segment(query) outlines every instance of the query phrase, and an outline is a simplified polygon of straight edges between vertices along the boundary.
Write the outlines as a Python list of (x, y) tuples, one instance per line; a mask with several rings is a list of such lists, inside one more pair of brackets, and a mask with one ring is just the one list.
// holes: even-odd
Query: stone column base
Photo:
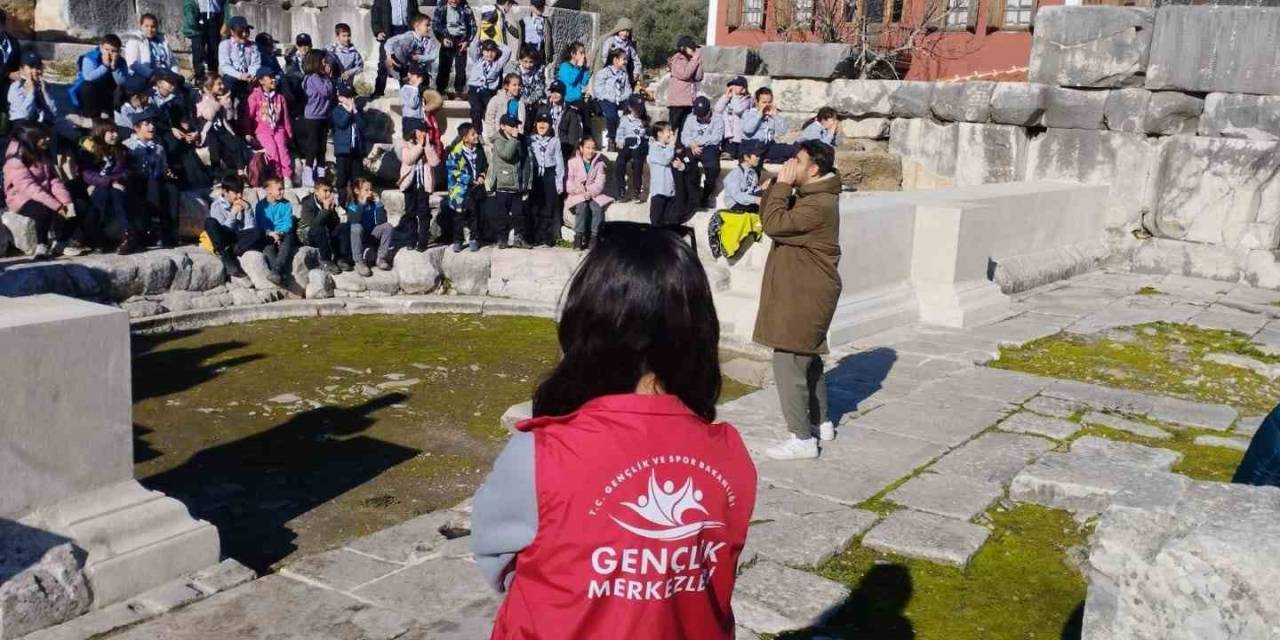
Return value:
[(989, 281), (970, 281), (951, 284), (916, 284), (921, 323), (956, 328), (965, 328), (996, 321), (1010, 315), (1011, 299), (1002, 293), (998, 285)]
[(183, 503), (162, 493), (144, 488), (137, 481), (129, 480), (74, 496), (37, 510), (21, 519), (21, 523), (67, 538), (86, 553), (83, 571), (92, 595), (92, 609), (101, 608), (139, 594), (173, 579), (218, 564), (220, 552), (220, 539), (217, 529), (207, 522), (193, 518)]

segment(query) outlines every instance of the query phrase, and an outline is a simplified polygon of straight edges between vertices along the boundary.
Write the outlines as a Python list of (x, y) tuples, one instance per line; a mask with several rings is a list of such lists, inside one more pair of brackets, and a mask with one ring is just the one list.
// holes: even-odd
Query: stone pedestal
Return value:
[[(55, 295), (42, 295), (19, 298), (0, 298), (0, 351), (6, 356), (0, 373), (0, 521), (14, 521), (31, 530), (47, 533), (50, 540), (65, 539), (75, 552), (57, 556), (64, 559), (57, 573), (80, 573), (88, 591), (69, 588), (46, 596), (84, 600), (52, 606), (40, 597), (41, 589), (21, 597), (23, 566), (0, 571), (0, 638), (8, 638), (64, 621), (90, 608), (100, 608), (135, 595), (174, 578), (215, 564), (219, 557), (219, 536), (213, 525), (192, 518), (183, 503), (142, 487), (133, 478), (133, 441), (129, 327), (127, 314), (122, 310)], [(67, 585), (76, 582), (64, 574)]]

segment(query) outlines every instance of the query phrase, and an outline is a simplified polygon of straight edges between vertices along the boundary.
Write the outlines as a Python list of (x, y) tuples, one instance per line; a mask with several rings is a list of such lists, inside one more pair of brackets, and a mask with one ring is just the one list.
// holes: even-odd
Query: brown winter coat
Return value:
[(790, 186), (776, 184), (768, 190), (761, 204), (764, 231), (774, 242), (766, 264), (753, 341), (780, 351), (801, 354), (820, 354), (828, 352), (827, 335), (841, 291), (841, 280), (837, 269), (840, 256), (838, 202), (842, 182), (837, 175), (829, 174), (797, 189), (792, 203)]

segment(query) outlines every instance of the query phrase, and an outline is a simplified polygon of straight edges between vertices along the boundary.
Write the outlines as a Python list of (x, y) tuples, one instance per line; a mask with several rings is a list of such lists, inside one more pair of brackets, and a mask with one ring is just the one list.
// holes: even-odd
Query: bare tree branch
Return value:
[[(842, 43), (854, 45), (853, 70), (859, 78), (898, 78), (910, 61), (937, 56), (937, 37), (929, 37), (946, 23), (946, 3), (924, 0), (921, 16), (903, 15), (895, 23), (883, 19), (893, 8), (893, 0), (862, 0), (861, 10), (854, 0), (782, 0), (772, 0), (774, 22), (778, 33), (785, 41), (804, 42)], [(874, 2), (884, 2), (883, 9), (874, 20), (868, 18), (865, 5)], [(905, 2), (901, 8), (904, 12), (911, 7)]]

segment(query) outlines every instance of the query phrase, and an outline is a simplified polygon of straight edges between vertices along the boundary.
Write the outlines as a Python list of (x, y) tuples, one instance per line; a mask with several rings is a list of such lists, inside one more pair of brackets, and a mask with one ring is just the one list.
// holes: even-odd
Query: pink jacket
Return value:
[[(292, 126), (288, 115), (286, 103), (283, 94), (279, 91), (275, 91), (270, 102), (261, 88), (255, 88), (248, 97), (243, 130), (247, 132), (256, 132), (273, 133), (282, 129), (287, 139), (293, 139)], [(270, 117), (268, 113), (268, 107), (274, 107), (274, 118)]]
[(401, 145), (401, 158), (400, 173), (397, 182), (398, 188), (403, 191), (409, 189), (413, 182), (413, 174), (416, 165), (421, 158), (427, 170), (423, 172), (426, 192), (431, 193), (435, 191), (434, 177), (431, 168), (439, 165), (441, 160), (429, 141), (425, 147), (407, 144)]
[(3, 168), (5, 198), (10, 211), (16, 212), (29, 201), (35, 201), (55, 211), (71, 204), (72, 198), (51, 163), (44, 163), (29, 168), (24, 165), (11, 148), (6, 158)]
[(608, 206), (614, 199), (604, 194), (607, 170), (605, 161), (602, 154), (597, 154), (594, 159), (588, 172), (580, 155), (576, 155), (568, 161), (566, 187), (565, 211), (569, 212), (574, 206), (592, 199), (602, 207)]
[(697, 96), (700, 82), (703, 78), (703, 66), (699, 51), (691, 57), (687, 57), (682, 53), (678, 52), (669, 59), (669, 66), (671, 77), (668, 87), (667, 96), (669, 106), (690, 107)]

